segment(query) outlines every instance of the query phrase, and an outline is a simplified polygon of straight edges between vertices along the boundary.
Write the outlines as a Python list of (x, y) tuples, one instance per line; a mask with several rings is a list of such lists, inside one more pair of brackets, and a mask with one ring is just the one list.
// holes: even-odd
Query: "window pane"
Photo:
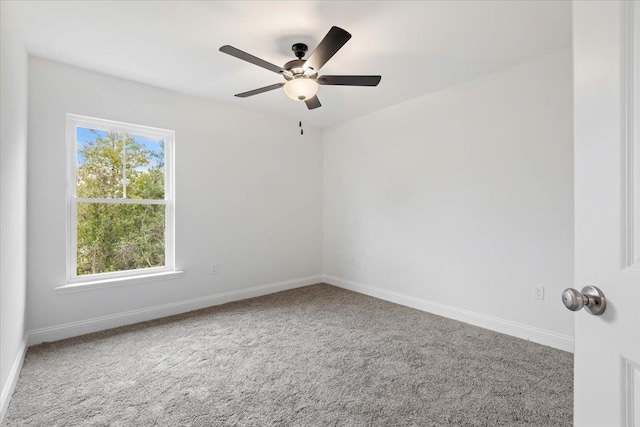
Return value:
[(165, 266), (165, 205), (121, 204), (89, 203), (77, 203), (77, 276), (84, 275)]
[(124, 133), (77, 127), (76, 131), (77, 143), (77, 196), (81, 198), (122, 198), (145, 199), (164, 199), (164, 166), (165, 162), (164, 141), (150, 139), (135, 135)]

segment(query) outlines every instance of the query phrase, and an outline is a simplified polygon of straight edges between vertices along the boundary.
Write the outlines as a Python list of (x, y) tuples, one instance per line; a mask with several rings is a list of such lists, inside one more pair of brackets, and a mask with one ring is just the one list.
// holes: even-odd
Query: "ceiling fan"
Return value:
[(317, 96), (319, 85), (368, 86), (377, 86), (382, 78), (378, 75), (328, 75), (318, 76), (318, 72), (339, 49), (351, 38), (351, 34), (341, 28), (333, 26), (317, 47), (307, 59), (303, 59), (308, 49), (307, 44), (297, 43), (291, 47), (297, 58), (288, 62), (280, 67), (233, 47), (228, 45), (223, 46), (218, 50), (222, 52), (282, 75), (287, 82), (279, 83), (237, 94), (234, 96), (244, 98), (284, 87), (284, 91), (289, 98), (298, 101), (304, 101), (309, 110), (322, 106)]

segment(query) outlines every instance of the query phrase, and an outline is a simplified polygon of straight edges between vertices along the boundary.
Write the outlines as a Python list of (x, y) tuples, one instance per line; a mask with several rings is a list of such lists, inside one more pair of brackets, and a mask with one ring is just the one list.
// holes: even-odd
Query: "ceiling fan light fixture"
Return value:
[(284, 90), (287, 96), (292, 99), (298, 101), (304, 101), (313, 98), (317, 94), (319, 85), (316, 81), (303, 75), (299, 75), (286, 82), (284, 86)]

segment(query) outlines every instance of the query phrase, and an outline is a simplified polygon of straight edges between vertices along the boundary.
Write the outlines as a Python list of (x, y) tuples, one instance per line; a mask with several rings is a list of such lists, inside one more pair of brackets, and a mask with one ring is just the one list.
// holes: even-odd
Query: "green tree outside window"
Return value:
[[(165, 266), (165, 227), (166, 205), (159, 203), (154, 205), (153, 200), (161, 201), (165, 198), (164, 141), (150, 141), (125, 133), (90, 130), (93, 136), (78, 146), (78, 158), (76, 194), (79, 200), (77, 205), (77, 276), (84, 275)], [(106, 203), (86, 199), (120, 199), (129, 203)], [(147, 201), (151, 203), (135, 203), (135, 200)]]

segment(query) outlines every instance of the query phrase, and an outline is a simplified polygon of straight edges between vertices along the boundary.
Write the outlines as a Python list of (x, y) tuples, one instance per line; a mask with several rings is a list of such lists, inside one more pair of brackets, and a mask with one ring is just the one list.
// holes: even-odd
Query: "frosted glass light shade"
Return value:
[(284, 90), (287, 96), (293, 100), (302, 101), (313, 98), (317, 94), (318, 90), (318, 83), (314, 80), (304, 77), (298, 77), (293, 79), (286, 82), (284, 86)]

